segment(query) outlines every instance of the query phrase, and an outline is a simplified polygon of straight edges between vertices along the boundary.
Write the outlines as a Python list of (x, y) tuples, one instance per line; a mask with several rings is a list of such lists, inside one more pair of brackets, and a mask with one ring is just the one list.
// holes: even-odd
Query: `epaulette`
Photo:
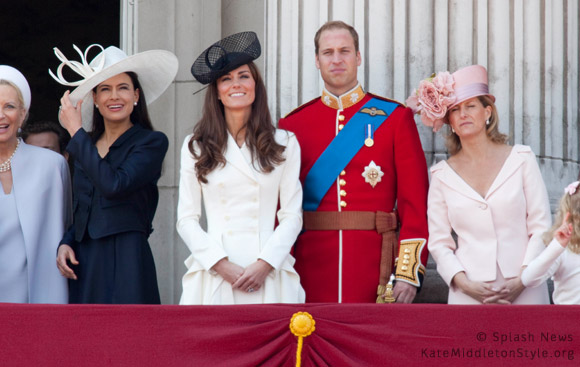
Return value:
[(406, 107), (405, 104), (402, 103), (398, 101), (384, 97), (373, 94), (374, 93), (367, 92), (367, 94), (368, 94), (375, 98), (389, 102), (395, 103), (403, 107)]
[(298, 112), (304, 108), (314, 103), (319, 100), (320, 100), (321, 97), (319, 96), (299, 106), (284, 116), (283, 118), (286, 118), (293, 114)]

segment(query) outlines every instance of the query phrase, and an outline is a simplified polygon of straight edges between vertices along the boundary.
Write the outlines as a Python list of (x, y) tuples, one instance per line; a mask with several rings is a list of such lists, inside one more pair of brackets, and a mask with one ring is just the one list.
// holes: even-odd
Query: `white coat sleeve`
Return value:
[(437, 173), (433, 172), (428, 194), (428, 217), (429, 233), (428, 248), (437, 264), (437, 271), (445, 282), (450, 285), (453, 278), (456, 274), (465, 270), (455, 255), (456, 244), (451, 234), (452, 228), (449, 221), (448, 208), (445, 198), (444, 191), (446, 187), (437, 177)]
[(539, 256), (532, 260), (522, 273), (521, 278), (522, 283), (527, 287), (535, 287), (541, 284), (554, 275), (558, 269), (561, 263), (562, 255), (566, 249), (562, 246), (560, 244), (557, 240), (553, 239), (549, 245)]
[(194, 259), (201, 264), (204, 269), (208, 271), (221, 259), (228, 256), (223, 248), (202, 229), (199, 222), (202, 210), (202, 190), (201, 185), (197, 178), (195, 168), (195, 159), (189, 150), (188, 143), (191, 137), (191, 135), (185, 139), (181, 152), (181, 162), (179, 188), (179, 197), (177, 209), (177, 231), (191, 252)]
[(277, 213), (277, 216), (279, 224), (270, 238), (269, 238), (259, 256), (262, 259), (278, 270), (288, 255), (290, 250), (302, 228), (302, 200), (303, 194), (301, 184), (299, 180), (300, 164), (300, 148), (297, 140), (294, 134), (289, 133), (288, 141), (285, 152), (285, 157), (284, 168), (279, 185), (279, 198), (280, 208)]
[(523, 189), (526, 200), (527, 210), (527, 228), (529, 240), (522, 266), (527, 265), (545, 249), (545, 246), (542, 239), (543, 234), (548, 230), (551, 224), (551, 216), (548, 195), (541, 173), (534, 154), (530, 149), (518, 154), (524, 154), (526, 161), (523, 168), (523, 181), (524, 185)]

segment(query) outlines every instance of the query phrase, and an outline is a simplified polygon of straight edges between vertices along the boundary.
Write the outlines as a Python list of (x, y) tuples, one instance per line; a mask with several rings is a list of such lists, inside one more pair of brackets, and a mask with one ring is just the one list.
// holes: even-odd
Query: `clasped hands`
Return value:
[(451, 283), (467, 295), (479, 301), (484, 304), (490, 304), (494, 303), (501, 304), (511, 304), (521, 293), (525, 288), (519, 276), (508, 279), (500, 286), (478, 281), (472, 281), (468, 279), (464, 272), (461, 272), (456, 274)]
[(226, 258), (223, 258), (211, 268), (231, 284), (233, 289), (239, 289), (248, 292), (258, 291), (263, 285), (267, 276), (274, 269), (270, 264), (263, 260), (259, 259), (251, 264), (244, 268), (230, 261)]

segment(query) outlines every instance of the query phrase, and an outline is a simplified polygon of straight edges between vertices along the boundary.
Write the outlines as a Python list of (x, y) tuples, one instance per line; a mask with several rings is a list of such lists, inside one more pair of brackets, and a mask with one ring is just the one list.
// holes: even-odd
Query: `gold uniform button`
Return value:
[(339, 174), (342, 176), (346, 175), (346, 171), (344, 170)]
[(338, 120), (342, 122), (343, 121), (345, 120), (345, 116), (343, 115), (339, 115), (338, 118)]
[(346, 191), (344, 190), (340, 190), (340, 196), (343, 197), (347, 195)]
[(348, 205), (347, 204), (345, 201), (341, 201), (340, 204), (341, 207), (344, 208)]
[(402, 257), (406, 260), (410, 259), (410, 256), (407, 254), (406, 254)]
[(345, 186), (346, 185), (346, 181), (344, 179), (340, 179), (339, 181), (339, 185), (341, 186)]
[(339, 124), (338, 127), (339, 130), (341, 130), (345, 127), (344, 126), (343, 124)]
[(409, 264), (409, 260), (405, 260), (407, 259), (403, 260), (403, 264), (408, 265)]
[(404, 271), (408, 270), (408, 267), (404, 265), (400, 268)]
[(409, 248), (405, 248), (407, 249), (404, 249), (404, 253), (411, 253), (411, 250)]

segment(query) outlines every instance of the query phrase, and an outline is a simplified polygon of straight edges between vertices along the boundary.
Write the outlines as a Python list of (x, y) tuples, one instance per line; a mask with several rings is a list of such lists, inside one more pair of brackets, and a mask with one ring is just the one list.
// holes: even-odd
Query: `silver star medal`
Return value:
[(376, 165), (374, 161), (371, 161), (368, 166), (365, 167), (363, 172), (362, 175), (365, 179), (365, 182), (369, 183), (373, 188), (375, 187), (377, 183), (381, 181), (381, 179), (384, 174), (385, 173), (381, 171), (381, 167)]

